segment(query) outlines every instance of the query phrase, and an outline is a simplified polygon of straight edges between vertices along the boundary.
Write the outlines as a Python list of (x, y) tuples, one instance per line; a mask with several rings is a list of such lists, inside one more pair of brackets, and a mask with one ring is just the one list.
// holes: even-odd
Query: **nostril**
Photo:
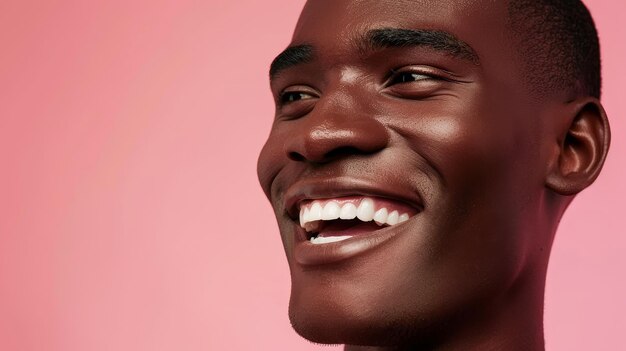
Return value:
[(305, 159), (305, 157), (297, 152), (289, 152), (288, 155), (289, 159), (293, 160), (294, 161), (304, 161)]
[(356, 147), (350, 146), (343, 146), (345, 147), (340, 147), (333, 149), (325, 154), (324, 160), (332, 160), (347, 156), (354, 155), (364, 154), (367, 153), (363, 151)]

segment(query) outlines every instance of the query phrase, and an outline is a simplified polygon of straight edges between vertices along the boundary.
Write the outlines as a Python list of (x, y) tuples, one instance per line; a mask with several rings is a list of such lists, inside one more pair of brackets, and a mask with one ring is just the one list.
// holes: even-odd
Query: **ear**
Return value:
[(565, 117), (559, 127), (558, 147), (555, 154), (546, 179), (546, 186), (561, 195), (575, 195), (593, 183), (603, 166), (610, 144), (610, 128), (605, 111), (598, 99), (591, 97), (585, 97), (569, 102), (565, 107)]

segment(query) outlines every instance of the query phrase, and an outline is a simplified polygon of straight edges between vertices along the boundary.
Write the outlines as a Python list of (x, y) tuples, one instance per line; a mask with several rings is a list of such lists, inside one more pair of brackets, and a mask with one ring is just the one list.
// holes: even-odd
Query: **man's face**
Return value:
[[(545, 250), (550, 248), (542, 207), (549, 146), (542, 121), (547, 118), (528, 93), (506, 24), (506, 3), (488, 1), (315, 0), (307, 3), (290, 44), (296, 47), (278, 63), (270, 84), (277, 103), (272, 131), (258, 161), (259, 179), (275, 210), (292, 277), (290, 317), (297, 332), (314, 341), (328, 343), (381, 344), (435, 330), (441, 324), (452, 328), (457, 319), (491, 313), (502, 305), (520, 280), (542, 276)], [(372, 213), (393, 224), (406, 212), (410, 219), (394, 225), (369, 222)], [(307, 230), (301, 227), (300, 211), (306, 209)]]

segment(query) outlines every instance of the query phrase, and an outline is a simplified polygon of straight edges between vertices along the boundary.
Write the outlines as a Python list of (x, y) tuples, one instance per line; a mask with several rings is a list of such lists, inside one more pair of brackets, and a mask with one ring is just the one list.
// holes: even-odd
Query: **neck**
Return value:
[(344, 351), (451, 351), (496, 350), (519, 351), (544, 351), (543, 318), (545, 275), (545, 268), (539, 273), (526, 275), (536, 284), (529, 284), (529, 281), (517, 281), (499, 301), (491, 301), (480, 307), (480, 313), (467, 313), (458, 317), (454, 323), (448, 324), (455, 326), (441, 331), (428, 342), (420, 342), (407, 346), (364, 346), (346, 345)]

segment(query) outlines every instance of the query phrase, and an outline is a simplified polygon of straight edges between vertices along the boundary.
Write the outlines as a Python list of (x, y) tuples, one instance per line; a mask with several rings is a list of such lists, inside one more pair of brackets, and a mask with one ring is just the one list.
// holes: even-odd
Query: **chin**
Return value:
[(302, 306), (290, 306), (289, 314), (289, 318), (293, 328), (299, 335), (312, 342), (323, 344), (342, 344), (365, 345), (378, 345), (382, 346), (381, 341), (384, 340), (385, 334), (378, 331), (376, 326), (379, 321), (373, 320), (362, 319), (352, 316), (348, 318), (342, 315), (338, 315), (336, 311), (320, 309), (316, 311), (311, 311), (307, 308)]
[[(289, 308), (289, 317), (292, 327), (299, 335), (312, 342), (323, 344), (339, 344), (381, 346), (396, 346), (406, 344), (414, 344), (419, 335), (424, 335), (425, 326), (415, 322), (419, 319), (410, 316), (393, 316), (388, 312), (394, 308), (383, 304), (363, 304), (363, 302), (350, 302), (340, 296), (335, 299), (328, 299), (320, 295), (314, 297), (292, 293)], [(363, 306), (372, 306), (375, 308), (368, 308)]]

